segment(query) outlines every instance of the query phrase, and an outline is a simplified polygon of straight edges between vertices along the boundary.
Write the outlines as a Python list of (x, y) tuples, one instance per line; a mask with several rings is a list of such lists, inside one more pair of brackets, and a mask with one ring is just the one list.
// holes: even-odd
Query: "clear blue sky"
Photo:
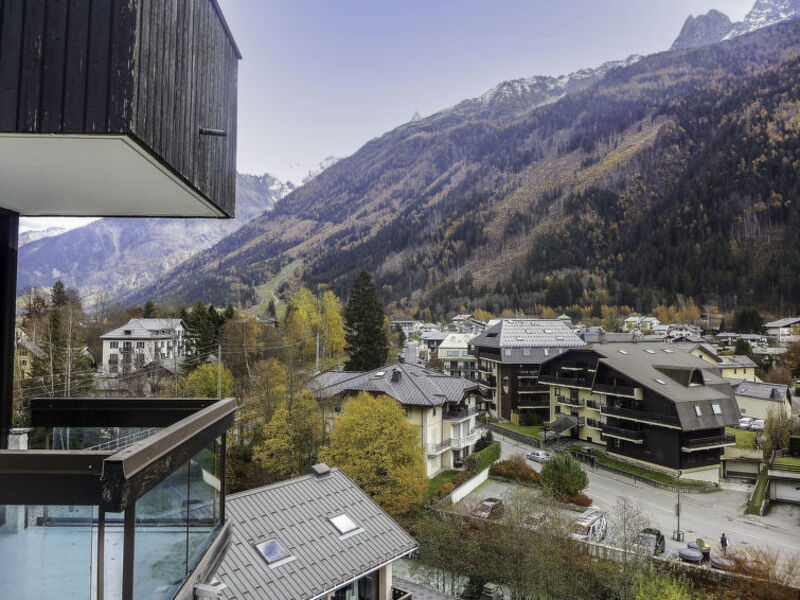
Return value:
[(302, 173), (328, 155), (343, 157), (355, 152), (363, 143), (410, 119), (416, 109), (424, 116), (480, 93), (503, 80), (540, 74), (557, 75), (637, 53), (646, 54), (668, 49), (689, 13), (697, 15), (714, 7), (740, 21), (755, 0), (231, 0), (219, 0), (243, 55), (239, 81), (239, 171), (251, 173), (267, 172), (297, 181)]

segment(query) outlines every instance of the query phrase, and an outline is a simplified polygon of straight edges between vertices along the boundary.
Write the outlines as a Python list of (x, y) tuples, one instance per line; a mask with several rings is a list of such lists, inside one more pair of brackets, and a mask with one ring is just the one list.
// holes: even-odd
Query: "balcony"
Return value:
[(603, 424), (601, 428), (602, 433), (607, 437), (611, 437), (620, 439), (639, 444), (643, 443), (644, 433), (641, 431), (632, 430), (613, 426), (607, 424)]
[(577, 416), (577, 424), (578, 426), (582, 426), (586, 425), (586, 418), (582, 416)]
[(729, 435), (722, 435), (684, 440), (681, 443), (681, 450), (684, 452), (694, 452), (703, 450), (735, 445), (736, 441), (735, 435)]
[(642, 388), (638, 387), (633, 387), (605, 384), (595, 383), (592, 388), (594, 392), (602, 394), (629, 397), (641, 400), (642, 398)]
[(651, 412), (606, 405), (601, 410), (603, 414), (607, 414), (618, 418), (661, 426), (671, 428), (680, 428), (680, 422), (677, 416), (660, 414)]
[(426, 453), (427, 457), (435, 457), (443, 453), (451, 448), (451, 440), (447, 439), (439, 443), (429, 443), (425, 444), (426, 448)]
[(589, 408), (596, 410), (601, 410), (603, 405), (601, 405), (598, 401), (594, 400), (587, 400), (586, 403), (586, 407)]
[[(229, 544), (230, 531), (225, 519), (225, 474), (224, 459), (226, 431), (233, 425), (237, 400), (113, 399), (34, 399), (31, 404), (31, 422), (46, 449), (13, 449), (0, 452), (0, 597), (139, 598), (167, 599), (191, 597), (195, 583), (208, 581)], [(14, 440), (23, 441), (27, 435), (17, 430)]]
[(549, 393), (550, 389), (548, 385), (546, 385), (539, 383), (523, 381), (520, 381), (517, 389), (518, 393)]
[(535, 409), (550, 408), (550, 398), (539, 398), (531, 396), (525, 396), (519, 399), (517, 409)]
[(587, 400), (580, 398), (576, 398), (568, 396), (556, 396), (556, 400), (560, 403), (570, 406), (581, 407), (585, 406)]
[(456, 438), (452, 438), (450, 441), (450, 447), (454, 450), (459, 450), (472, 445), (477, 442), (480, 436), (480, 432), (476, 430), (472, 432), (467, 435)]
[(478, 370), (480, 372), (489, 374), (494, 372), (494, 370), (493, 366), (489, 366), (481, 365), (479, 363)]
[(606, 424), (596, 419), (591, 418), (587, 418), (585, 422), (586, 426), (598, 429), (599, 429)]
[(539, 382), (554, 385), (565, 387), (570, 387), (587, 389), (591, 389), (591, 381), (585, 377), (575, 376), (568, 376), (570, 377), (551, 375), (543, 375), (545, 374), (539, 376)]
[(449, 408), (443, 410), (442, 417), (447, 420), (458, 420), (467, 418), (476, 414), (480, 411), (474, 407), (470, 407), (465, 409), (457, 410)]

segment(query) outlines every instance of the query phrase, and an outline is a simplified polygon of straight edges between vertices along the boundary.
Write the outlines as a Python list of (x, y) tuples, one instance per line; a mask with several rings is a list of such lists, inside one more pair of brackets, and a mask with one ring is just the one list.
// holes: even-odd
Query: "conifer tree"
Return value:
[(371, 277), (368, 272), (362, 270), (354, 282), (349, 299), (344, 311), (348, 359), (345, 365), (345, 369), (351, 371), (368, 371), (384, 365), (388, 356), (388, 341), (384, 327), (384, 311)]
[(54, 284), (51, 291), (51, 305), (58, 307), (65, 306), (68, 302), (68, 298), (64, 284), (61, 280), (57, 280)]
[(143, 306), (142, 313), (142, 318), (157, 318), (157, 310), (155, 304), (151, 300), (147, 300)]

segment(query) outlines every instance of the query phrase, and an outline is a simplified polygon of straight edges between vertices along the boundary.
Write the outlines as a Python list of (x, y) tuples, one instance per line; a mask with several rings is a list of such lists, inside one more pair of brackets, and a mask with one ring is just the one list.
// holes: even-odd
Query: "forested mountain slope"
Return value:
[(270, 278), (283, 264), (300, 257), (304, 262), (302, 278), (311, 285), (328, 285), (342, 295), (360, 268), (372, 270), (385, 300), (402, 304), (431, 303), (440, 313), (467, 300), (493, 308), (527, 308), (539, 301), (561, 306), (591, 297), (598, 281), (607, 289), (608, 300), (647, 308), (667, 293), (771, 303), (778, 296), (800, 304), (800, 284), (788, 274), (800, 270), (799, 222), (800, 22), (790, 21), (711, 46), (656, 54), (607, 72), (598, 83), (568, 93), (553, 103), (505, 113), (482, 111), (441, 119), (441, 114), (409, 123), (372, 141), (284, 199), (267, 218), (258, 218), (139, 293), (138, 297), (179, 297), (224, 303), (232, 286), (245, 290)]

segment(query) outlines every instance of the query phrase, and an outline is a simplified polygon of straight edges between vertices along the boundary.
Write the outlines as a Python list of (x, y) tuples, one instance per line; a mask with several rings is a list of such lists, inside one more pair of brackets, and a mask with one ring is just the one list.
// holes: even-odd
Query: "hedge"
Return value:
[(794, 435), (790, 437), (789, 454), (794, 457), (800, 457), (800, 435)]
[(479, 452), (473, 454), (474, 458), (474, 472), (479, 473), (488, 468), (497, 460), (500, 458), (501, 452), (499, 443), (495, 442)]

